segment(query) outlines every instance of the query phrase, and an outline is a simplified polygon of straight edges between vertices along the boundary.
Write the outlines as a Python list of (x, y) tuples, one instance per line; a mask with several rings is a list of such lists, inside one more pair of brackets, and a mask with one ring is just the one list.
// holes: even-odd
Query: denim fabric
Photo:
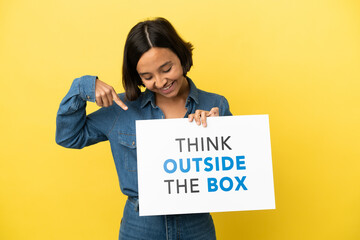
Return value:
[(163, 216), (143, 216), (139, 217), (138, 206), (138, 200), (135, 198), (129, 198), (125, 206), (119, 234), (119, 240), (212, 240), (216, 239), (214, 224), (211, 215), (208, 213), (194, 214), (169, 215)]
[[(136, 142), (135, 120), (158, 119), (164, 118), (164, 114), (158, 106), (156, 106), (154, 93), (148, 90), (144, 91), (136, 101), (126, 101), (124, 93), (119, 94), (120, 99), (128, 106), (128, 110), (124, 112), (115, 102), (112, 106), (101, 108), (93, 113), (86, 115), (86, 107), (87, 101), (95, 102), (95, 81), (97, 77), (86, 75), (74, 80), (69, 91), (60, 104), (57, 115), (56, 122), (56, 142), (60, 145), (69, 148), (75, 148), (79, 149), (99, 142), (109, 140), (120, 184), (121, 191), (127, 196), (136, 198), (138, 194), (137, 165)], [(192, 80), (187, 78), (190, 87), (190, 91), (185, 106), (187, 110), (185, 117), (199, 109), (209, 111), (214, 107), (219, 107), (219, 116), (227, 116), (231, 114), (227, 100), (222, 96), (197, 89)], [(150, 218), (156, 221), (164, 221), (169, 226), (187, 220), (195, 222), (202, 217), (207, 221), (210, 215), (194, 214), (193, 215), (166, 217), (166, 221), (162, 218)], [(128, 229), (130, 223), (126, 224), (126, 219), (124, 229)], [(124, 214), (129, 215), (126, 206)], [(164, 226), (164, 224), (156, 223), (160, 226)], [(186, 232), (183, 228), (180, 233)]]
[[(164, 115), (159, 107), (156, 106), (154, 93), (148, 90), (144, 91), (138, 99), (134, 101), (124, 101), (124, 93), (119, 94), (120, 99), (128, 106), (128, 110), (124, 111), (115, 103), (109, 107), (104, 107), (86, 116), (86, 107), (87, 101), (95, 102), (95, 81), (97, 77), (87, 75), (74, 80), (70, 89), (66, 96), (62, 100), (57, 114), (56, 125), (56, 142), (60, 145), (69, 148), (74, 148), (79, 149), (102, 141), (109, 140), (120, 184), (121, 190), (125, 195), (132, 197), (138, 197), (137, 166), (136, 141), (135, 120), (154, 119), (163, 119)], [(227, 100), (222, 96), (197, 89), (191, 79), (187, 78), (190, 88), (190, 92), (186, 104), (187, 112), (185, 117), (199, 109), (208, 111), (214, 107), (219, 107), (219, 115), (224, 116), (231, 115)]]

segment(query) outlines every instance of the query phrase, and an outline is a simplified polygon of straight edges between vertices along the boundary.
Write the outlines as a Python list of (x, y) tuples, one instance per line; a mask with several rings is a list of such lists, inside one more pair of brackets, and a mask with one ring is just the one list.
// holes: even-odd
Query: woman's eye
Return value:
[(169, 72), (172, 68), (172, 65), (169, 69), (162, 71), (165, 73)]
[(152, 77), (144, 77), (145, 80), (151, 80)]

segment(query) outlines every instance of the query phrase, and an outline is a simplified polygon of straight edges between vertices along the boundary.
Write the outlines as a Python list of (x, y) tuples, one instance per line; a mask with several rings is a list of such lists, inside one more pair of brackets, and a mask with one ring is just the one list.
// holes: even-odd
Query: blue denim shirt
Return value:
[[(109, 140), (120, 184), (121, 191), (126, 195), (133, 197), (138, 197), (137, 161), (136, 146), (136, 137), (135, 120), (158, 119), (163, 119), (164, 115), (160, 108), (156, 105), (154, 93), (148, 90), (144, 91), (136, 101), (125, 101), (125, 93), (119, 94), (120, 99), (128, 106), (128, 110), (125, 111), (116, 104), (109, 107), (104, 107), (86, 116), (86, 105), (87, 101), (95, 102), (95, 81), (97, 77), (86, 75), (74, 80), (69, 91), (60, 104), (57, 115), (56, 124), (56, 142), (60, 145), (69, 148), (75, 148), (79, 149), (102, 141)], [(219, 116), (227, 116), (231, 114), (227, 100), (222, 96), (197, 89), (191, 79), (187, 78), (190, 87), (190, 91), (185, 106), (187, 110), (185, 117), (199, 109), (209, 111), (214, 107), (219, 107)]]

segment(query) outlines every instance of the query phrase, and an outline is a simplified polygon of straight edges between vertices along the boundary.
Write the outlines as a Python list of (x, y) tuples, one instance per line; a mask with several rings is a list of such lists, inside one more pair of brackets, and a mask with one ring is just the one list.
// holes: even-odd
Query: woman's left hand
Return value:
[(206, 121), (207, 117), (210, 117), (219, 116), (219, 108), (217, 107), (215, 107), (210, 110), (211, 111), (200, 110), (196, 110), (194, 114), (189, 114), (188, 117), (189, 122), (192, 122), (195, 118), (195, 121), (197, 125), (201, 125), (202, 123), (203, 127), (205, 127), (207, 126), (207, 122)]

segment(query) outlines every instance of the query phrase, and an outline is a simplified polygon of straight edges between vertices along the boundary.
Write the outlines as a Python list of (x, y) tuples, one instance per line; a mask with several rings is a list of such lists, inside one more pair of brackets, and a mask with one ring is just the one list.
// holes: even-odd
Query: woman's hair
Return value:
[(190, 69), (193, 63), (192, 58), (192, 53), (193, 47), (190, 42), (186, 42), (179, 36), (174, 28), (170, 23), (170, 22), (163, 18), (155, 18), (157, 19), (140, 22), (131, 29), (127, 37), (124, 50), (123, 69), (123, 84), (125, 91), (126, 99), (132, 101), (137, 99), (141, 93), (139, 86), (144, 86), (136, 69), (139, 60), (143, 54), (153, 47), (167, 48), (174, 52), (180, 60), (183, 70), (184, 77)]

